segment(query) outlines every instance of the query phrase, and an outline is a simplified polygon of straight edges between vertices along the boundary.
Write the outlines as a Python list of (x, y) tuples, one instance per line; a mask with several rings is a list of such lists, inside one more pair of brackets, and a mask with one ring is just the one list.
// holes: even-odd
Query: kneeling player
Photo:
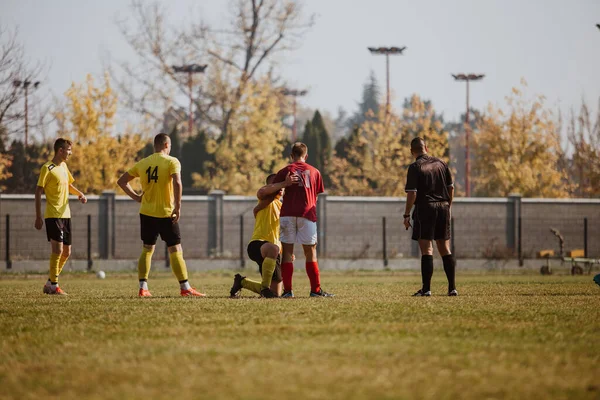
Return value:
[(289, 174), (283, 182), (272, 184), (276, 174), (268, 175), (265, 185), (256, 193), (259, 201), (254, 210), (255, 222), (253, 234), (247, 248), (248, 257), (257, 263), (262, 277), (261, 282), (251, 280), (239, 274), (235, 274), (233, 286), (230, 291), (231, 297), (237, 297), (242, 288), (252, 291), (266, 298), (278, 297), (282, 290), (281, 260), (279, 234), (279, 217), (282, 204), (280, 198), (283, 193), (284, 188), (298, 182), (298, 177)]

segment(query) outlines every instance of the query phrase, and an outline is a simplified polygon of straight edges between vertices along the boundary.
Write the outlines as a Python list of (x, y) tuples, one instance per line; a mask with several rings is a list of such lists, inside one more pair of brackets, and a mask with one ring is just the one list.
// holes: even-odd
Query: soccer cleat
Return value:
[(140, 288), (139, 290), (138, 297), (152, 297), (152, 295), (149, 290)]
[(594, 276), (593, 280), (596, 284), (600, 286), (600, 274), (598, 274)]
[(49, 293), (47, 294), (54, 295), (69, 295), (59, 287), (57, 286), (55, 290), (50, 289)]
[(419, 289), (419, 290), (411, 296), (416, 297), (430, 297), (431, 295), (431, 291), (427, 291), (425, 292), (421, 289)]
[(186, 297), (205, 297), (206, 295), (197, 291), (196, 289), (192, 287), (193, 288), (187, 289), (189, 290), (182, 289), (180, 293), (181, 293), (181, 296)]
[(448, 292), (448, 296), (458, 296), (458, 293), (456, 289), (454, 289)]
[(49, 285), (44, 285), (43, 289), (43, 293), (46, 294), (50, 294), (51, 288), (51, 286)]
[(277, 294), (276, 296), (269, 288), (263, 288), (260, 293), (261, 297), (266, 298), (277, 298)]
[(284, 291), (281, 297), (284, 298), (294, 298), (294, 296), (293, 291)]
[(232, 286), (230, 290), (230, 297), (233, 298), (238, 297), (242, 288), (242, 282), (246, 277), (239, 275), (241, 274), (236, 274), (234, 277), (234, 281)]
[(317, 292), (310, 292), (310, 297), (334, 297), (334, 294), (328, 293), (321, 289)]

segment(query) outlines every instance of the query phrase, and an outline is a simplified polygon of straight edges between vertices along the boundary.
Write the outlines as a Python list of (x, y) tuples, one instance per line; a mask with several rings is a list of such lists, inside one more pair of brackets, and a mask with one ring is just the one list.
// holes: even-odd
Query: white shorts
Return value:
[(285, 217), (280, 217), (280, 242), (291, 244), (297, 243), (305, 245), (313, 245), (317, 244), (317, 223), (301, 217), (283, 216)]

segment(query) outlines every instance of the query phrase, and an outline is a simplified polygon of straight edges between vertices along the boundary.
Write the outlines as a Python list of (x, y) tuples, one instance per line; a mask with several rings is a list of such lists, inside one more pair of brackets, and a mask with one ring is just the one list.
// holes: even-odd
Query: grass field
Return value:
[(489, 399), (600, 398), (600, 289), (589, 276), (490, 275), (486, 274), (458, 275), (460, 297), (446, 297), (444, 272), (435, 271), (432, 298), (411, 298), (421, 279), (416, 273), (380, 272), (323, 273), (324, 288), (337, 296), (331, 299), (309, 299), (306, 274), (295, 272), (295, 299), (258, 299), (245, 292), (242, 299), (227, 299), (233, 272), (192, 274), (191, 283), (211, 297), (204, 299), (179, 298), (176, 280), (168, 274), (154, 274), (149, 283), (155, 298), (137, 299), (137, 278), (131, 274), (110, 275), (103, 281), (84, 274), (66, 274), (60, 280), (69, 297), (46, 296), (41, 291), (45, 276), (0, 276), (0, 399), (67, 398), (114, 399), (146, 398), (229, 399)]

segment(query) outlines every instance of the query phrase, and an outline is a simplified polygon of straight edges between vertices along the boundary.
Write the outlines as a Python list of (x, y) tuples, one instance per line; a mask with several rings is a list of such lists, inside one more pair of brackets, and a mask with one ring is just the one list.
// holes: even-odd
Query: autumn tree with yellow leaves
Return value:
[(59, 125), (57, 136), (67, 138), (73, 141), (73, 155), (67, 163), (77, 182), (77, 187), (85, 193), (99, 193), (104, 190), (115, 190), (118, 177), (135, 162), (138, 152), (144, 147), (145, 143), (140, 135), (129, 132), (117, 135), (114, 122), (117, 108), (117, 95), (113, 92), (108, 75), (105, 75), (101, 86), (96, 86), (92, 76), (88, 75), (85, 84), (73, 83), (70, 88), (65, 94), (66, 102), (64, 108), (55, 112), (55, 116)]
[(401, 116), (381, 108), (375, 116), (371, 111), (365, 121), (357, 127), (350, 137), (345, 157), (333, 156), (331, 172), (332, 193), (347, 195), (382, 196), (403, 196), (406, 172), (409, 165), (414, 161), (410, 152), (410, 141), (417, 136), (425, 138), (430, 154), (448, 162), (448, 135), (443, 129), (441, 120), (437, 118), (430, 102), (423, 101), (418, 95), (413, 95), (405, 104)]
[[(481, 121), (473, 138), (474, 165), (473, 170), (474, 193), (478, 196), (505, 197), (513, 193), (518, 193), (525, 197), (567, 197), (568, 193), (566, 187), (567, 173), (558, 166), (562, 156), (559, 131), (552, 113), (544, 107), (544, 98), (539, 96), (529, 102), (525, 97), (522, 89), (513, 88), (511, 95), (506, 98), (508, 107), (507, 113), (490, 105)], [(523, 80), (522, 87), (527, 86)]]
[(208, 140), (207, 148), (214, 154), (214, 161), (207, 162), (205, 166), (206, 172), (203, 174), (193, 173), (194, 186), (203, 190), (218, 189), (224, 190), (229, 194), (238, 194), (251, 195), (264, 184), (266, 176), (271, 173), (276, 172), (287, 163), (283, 156), (285, 135), (286, 131), (281, 121), (282, 109), (281, 92), (273, 88), (268, 79), (265, 78), (257, 82), (249, 82), (245, 89), (237, 112), (231, 116), (228, 127), (233, 134), (229, 134)]

